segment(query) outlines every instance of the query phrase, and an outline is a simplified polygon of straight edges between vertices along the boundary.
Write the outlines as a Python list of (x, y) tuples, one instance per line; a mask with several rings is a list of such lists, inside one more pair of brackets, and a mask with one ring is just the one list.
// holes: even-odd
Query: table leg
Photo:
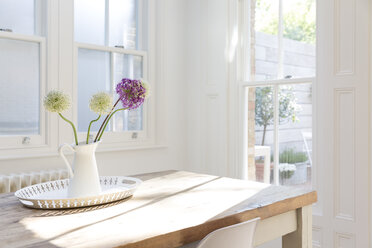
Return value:
[(285, 248), (311, 248), (312, 246), (312, 207), (310, 204), (309, 206), (305, 206), (296, 210), (297, 212), (297, 230), (282, 237), (282, 247)]

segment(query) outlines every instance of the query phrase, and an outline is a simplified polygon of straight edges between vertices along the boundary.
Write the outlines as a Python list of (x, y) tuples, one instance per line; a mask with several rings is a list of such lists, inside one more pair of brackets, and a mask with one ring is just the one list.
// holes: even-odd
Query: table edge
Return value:
[[(168, 233), (146, 239), (136, 242), (118, 246), (118, 248), (148, 248), (155, 247), (172, 248), (177, 247), (200, 240), (213, 231), (221, 228), (253, 219), (259, 217), (262, 219), (266, 219), (271, 217), (307, 206), (317, 202), (317, 192), (314, 190), (298, 196), (292, 197), (273, 203), (262, 206), (257, 208), (244, 210), (221, 218), (208, 221), (199, 225), (182, 229)], [(167, 239), (166, 243), (163, 242)], [(195, 229), (199, 229), (196, 232)]]

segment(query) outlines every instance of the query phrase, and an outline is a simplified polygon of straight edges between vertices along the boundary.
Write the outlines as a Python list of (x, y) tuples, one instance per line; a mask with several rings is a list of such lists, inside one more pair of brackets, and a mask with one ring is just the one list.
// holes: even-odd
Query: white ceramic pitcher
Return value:
[[(62, 144), (59, 148), (59, 153), (66, 165), (68, 169), (70, 176), (70, 180), (68, 188), (68, 198), (77, 198), (89, 196), (99, 195), (101, 191), (99, 176), (96, 162), (95, 153), (97, 147), (99, 142), (88, 144), (81, 143), (77, 146), (68, 144)], [(74, 153), (74, 157), (73, 166), (71, 166), (63, 153), (64, 148), (68, 148)]]

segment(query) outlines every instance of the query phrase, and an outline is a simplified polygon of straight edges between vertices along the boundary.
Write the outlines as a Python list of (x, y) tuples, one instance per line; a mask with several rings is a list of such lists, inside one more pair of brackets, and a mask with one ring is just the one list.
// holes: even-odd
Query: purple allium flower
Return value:
[(147, 90), (141, 80), (132, 80), (127, 78), (123, 78), (121, 82), (117, 84), (116, 88), (116, 92), (118, 93), (120, 101), (122, 102), (123, 108), (134, 109), (135, 109), (142, 105), (145, 99), (147, 94)]

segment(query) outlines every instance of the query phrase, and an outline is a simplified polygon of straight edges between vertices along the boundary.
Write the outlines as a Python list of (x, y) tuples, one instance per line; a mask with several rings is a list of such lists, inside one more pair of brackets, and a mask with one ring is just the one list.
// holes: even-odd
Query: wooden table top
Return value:
[(180, 171), (166, 171), (135, 176), (144, 180), (132, 198), (114, 204), (80, 209), (66, 210), (36, 210), (23, 207), (13, 194), (6, 194), (0, 195), (0, 247), (114, 247), (137, 248), (176, 247), (201, 239), (213, 230), (257, 217), (263, 219), (315, 203), (317, 197), (315, 191), (293, 187), (274, 186), (255, 182)]

